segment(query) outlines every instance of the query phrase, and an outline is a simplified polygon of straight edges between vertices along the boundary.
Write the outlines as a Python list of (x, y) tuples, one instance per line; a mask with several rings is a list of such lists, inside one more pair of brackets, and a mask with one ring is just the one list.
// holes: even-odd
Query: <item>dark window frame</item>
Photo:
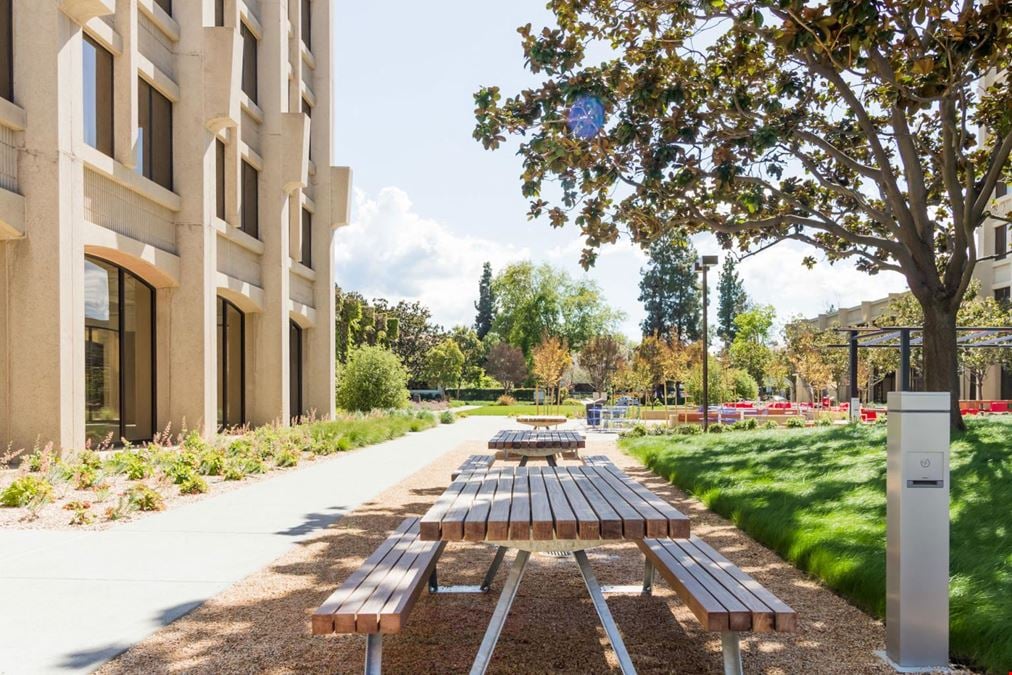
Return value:
[[(174, 190), (174, 180), (173, 103), (152, 85), (138, 75), (138, 90), (139, 102), (137, 114), (139, 129), (146, 129), (147, 133), (142, 136), (137, 148), (142, 154), (137, 164), (138, 173), (169, 190)], [(156, 160), (162, 159), (160, 151), (156, 153), (151, 138), (162, 138), (166, 143), (166, 147), (158, 146), (167, 153), (167, 173), (164, 182), (155, 170), (159, 164)], [(156, 104), (167, 112), (164, 121), (156, 117), (155, 108)], [(157, 128), (163, 121), (166, 125), (168, 130)], [(146, 125), (142, 116), (147, 112)]]
[(224, 0), (215, 0), (214, 9), (214, 25), (220, 27), (225, 26), (224, 16), (225, 14), (224, 7), (225, 3)]
[(154, 0), (155, 4), (159, 6), (170, 16), (172, 16), (172, 0)]
[(310, 141), (308, 145), (308, 159), (312, 161), (312, 109), (313, 107), (305, 97), (302, 97), (302, 111), (310, 120)]
[(1001, 260), (1005, 259), (1008, 249), (1008, 236), (1009, 228), (1007, 223), (1003, 223), (995, 226), (994, 235), (994, 252), (997, 260)]
[(13, 37), (13, 8), (14, 0), (0, 0), (0, 56), (5, 62), (0, 64), (0, 97), (12, 102), (14, 101), (14, 60)]
[[(95, 121), (96, 144), (90, 146), (109, 156), (114, 156), (115, 138), (115, 119), (113, 104), (115, 94), (114, 55), (96, 40), (89, 35), (85, 34), (82, 41), (95, 50), (95, 71), (92, 75), (95, 85), (95, 109), (93, 113)], [(84, 72), (84, 59), (82, 53), (82, 82), (86, 85), (89, 80), (88, 73)], [(99, 62), (100, 57), (106, 61), (108, 69), (106, 73), (101, 73), (103, 69)], [(107, 79), (107, 91), (102, 90), (100, 79)], [(106, 120), (101, 119), (107, 116)]]
[[(242, 191), (241, 208), (240, 229), (250, 236), (259, 239), (259, 186), (260, 172), (252, 164), (242, 159), (241, 176)], [(253, 194), (251, 198), (249, 194), (251, 185)]]
[[(304, 394), (303, 390), (304, 382), (303, 350), (304, 330), (296, 321), (290, 318), (289, 349), (289, 369), (290, 387), (289, 418), (301, 417), (303, 413)], [(297, 366), (293, 371), (293, 363)]]
[(122, 342), (125, 331), (126, 314), (125, 307), (125, 281), (127, 275), (149, 290), (151, 294), (151, 323), (150, 327), (152, 343), (151, 356), (151, 417), (152, 435), (146, 438), (132, 439), (131, 443), (138, 442), (142, 443), (152, 440), (158, 427), (157, 408), (157, 307), (157, 293), (153, 285), (134, 273), (108, 260), (87, 254), (84, 259), (112, 267), (116, 270), (118, 278), (117, 299), (119, 310), (117, 319), (118, 359), (118, 384), (120, 396), (119, 405), (119, 433), (113, 445), (119, 447), (123, 445), (123, 440), (126, 436), (125, 401), (123, 393), (126, 389), (125, 368), (126, 349), (123, 348)]
[[(241, 88), (251, 101), (257, 104), (259, 91), (258, 84), (258, 58), (259, 40), (244, 22), (240, 22), (240, 34), (243, 46), (242, 53)], [(248, 67), (252, 61), (252, 68)]]
[(226, 201), (225, 190), (226, 182), (225, 178), (226, 174), (226, 169), (225, 165), (226, 157), (226, 150), (224, 142), (220, 139), (216, 137), (215, 142), (215, 199), (216, 217), (222, 220), (226, 220)]
[[(217, 421), (219, 430), (230, 427), (241, 426), (246, 423), (246, 402), (245, 398), (246, 388), (246, 314), (235, 304), (223, 297), (218, 296), (217, 300), (220, 304), (222, 315), (222, 329), (221, 352), (217, 356), (221, 363), (221, 370), (222, 376), (218, 384), (222, 394), (222, 418)], [(240, 417), (239, 421), (235, 422), (228, 420), (228, 389), (229, 373), (228, 346), (229, 342), (228, 321), (228, 312), (230, 308), (236, 312), (239, 317), (240, 341), (242, 348), (242, 353), (240, 361), (240, 386), (241, 398), (239, 406)]]
[(301, 264), (308, 268), (313, 269), (312, 258), (312, 226), (313, 214), (307, 209), (303, 207), (301, 217), (301, 251), (300, 249)]
[(312, 5), (312, 0), (301, 0), (301, 21), (300, 36), (304, 45), (311, 53), (312, 47), (311, 35), (312, 23), (311, 15)]

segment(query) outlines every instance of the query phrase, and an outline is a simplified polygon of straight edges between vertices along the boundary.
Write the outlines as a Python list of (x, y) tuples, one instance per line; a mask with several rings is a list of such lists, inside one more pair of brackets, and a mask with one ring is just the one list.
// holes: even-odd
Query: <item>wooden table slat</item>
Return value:
[(554, 520), (556, 536), (560, 539), (572, 540), (578, 537), (577, 521), (555, 469), (551, 467), (546, 467), (541, 472), (545, 485)]
[(585, 467), (583, 472), (593, 471), (599, 478), (603, 482), (615, 491), (617, 495), (637, 511), (643, 519), (645, 524), (645, 535), (649, 537), (663, 537), (668, 535), (668, 520), (646, 500), (632, 490), (630, 486), (604, 467)]
[(526, 540), (530, 538), (530, 530), (531, 512), (529, 483), (527, 467), (517, 467), (514, 472), (513, 491), (511, 506), (509, 526), (509, 540)]
[(600, 535), (602, 539), (621, 539), (623, 535), (622, 520), (616, 511), (598, 491), (590, 480), (576, 467), (566, 467), (565, 469), (570, 475), (581, 492), (596, 513), (600, 524)]
[(486, 533), (486, 523), (497, 486), (498, 480), (498, 472), (487, 472), (482, 482), (475, 499), (464, 521), (464, 539), (470, 541), (484, 541)]
[(578, 535), (580, 539), (589, 540), (601, 539), (600, 528), (600, 521), (597, 515), (577, 486), (574, 480), (565, 467), (557, 467), (553, 469), (557, 476), (576, 518), (578, 525)]
[(444, 516), (440, 525), (443, 540), (462, 540), (464, 531), (464, 521), (483, 481), (486, 472), (473, 472), (460, 475), (460, 479), (465, 479), (465, 484)]
[(533, 540), (552, 540), (554, 533), (554, 522), (547, 491), (540, 467), (528, 468), (531, 505), (532, 536)]
[(509, 521), (512, 498), (513, 480), (513, 471), (502, 471), (498, 476), (497, 488), (493, 497), (486, 525), (487, 538), (493, 540), (506, 540), (509, 536)]
[(601, 463), (599, 467), (610, 472), (620, 480), (627, 484), (631, 490), (665, 517), (668, 522), (668, 536), (675, 538), (688, 538), (690, 529), (688, 517), (679, 511), (673, 506), (641, 484), (623, 472), (616, 465)]
[(618, 515), (622, 522), (622, 533), (625, 538), (634, 539), (642, 539), (645, 535), (645, 520), (642, 514), (633, 506), (624, 500), (611, 485), (601, 479), (593, 467), (574, 467), (573, 470), (581, 472), (593, 484), (596, 489)]
[(463, 488), (470, 473), (462, 473), (453, 480), (445, 491), (422, 517), (419, 524), (421, 538), (428, 540), (440, 539), (442, 518), (453, 504), (458, 494)]

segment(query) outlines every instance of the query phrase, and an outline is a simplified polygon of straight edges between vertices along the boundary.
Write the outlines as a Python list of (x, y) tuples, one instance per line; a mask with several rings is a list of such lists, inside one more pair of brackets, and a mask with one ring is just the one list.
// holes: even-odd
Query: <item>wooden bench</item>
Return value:
[(659, 538), (644, 539), (637, 543), (645, 555), (648, 568), (644, 580), (644, 591), (649, 593), (652, 586), (653, 570), (658, 571), (706, 630), (721, 632), (725, 675), (743, 675), (738, 633), (746, 631), (759, 632), (792, 632), (796, 630), (797, 616), (792, 609), (697, 536), (685, 539)]
[(366, 674), (381, 673), (382, 635), (400, 632), (423, 587), (435, 570), (436, 563), (446, 542), (419, 540), (419, 519), (412, 517), (404, 520), (396, 529), (376, 550), (312, 615), (312, 634), (358, 633), (367, 635), (365, 669)]
[(456, 480), (459, 474), (476, 471), (485, 470), (491, 467), (495, 460), (494, 455), (470, 455), (456, 470), (451, 473), (451, 480)]
[(607, 455), (594, 455), (592, 456), (586, 456), (582, 459), (584, 464), (590, 466), (607, 466), (615, 464)]

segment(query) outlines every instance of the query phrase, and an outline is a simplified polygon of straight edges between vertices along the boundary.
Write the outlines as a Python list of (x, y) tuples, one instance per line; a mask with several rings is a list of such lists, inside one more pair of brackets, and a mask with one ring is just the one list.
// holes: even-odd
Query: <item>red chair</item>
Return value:
[(1009, 414), (1009, 401), (992, 401), (990, 407), (990, 413)]

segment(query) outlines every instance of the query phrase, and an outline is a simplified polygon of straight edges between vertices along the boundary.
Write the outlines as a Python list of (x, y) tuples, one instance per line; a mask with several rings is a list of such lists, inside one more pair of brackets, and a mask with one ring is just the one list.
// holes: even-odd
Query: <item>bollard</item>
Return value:
[(903, 669), (945, 669), (948, 663), (949, 595), (949, 504), (950, 484), (949, 455), (950, 393), (890, 392), (888, 396), (887, 495), (887, 570), (886, 655), (893, 665)]

